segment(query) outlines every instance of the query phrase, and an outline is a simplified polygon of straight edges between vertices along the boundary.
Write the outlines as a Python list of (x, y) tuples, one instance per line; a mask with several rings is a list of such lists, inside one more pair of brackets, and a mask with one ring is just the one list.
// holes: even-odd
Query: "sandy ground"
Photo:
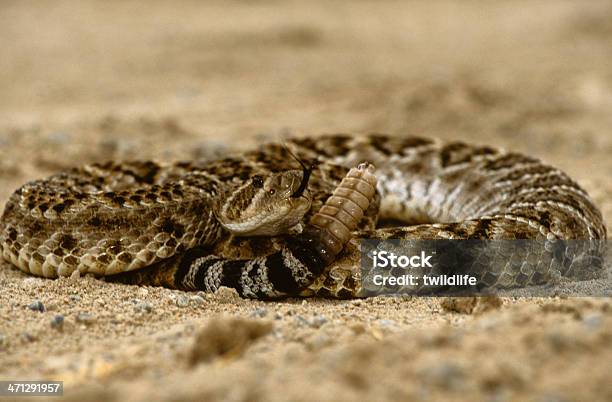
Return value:
[[(609, 223), (612, 219), (612, 3), (599, 1), (437, 2), (433, 5), (395, 1), (282, 2), (278, 1), (143, 2), (71, 1), (6, 1), (0, 3), (0, 205), (20, 183), (78, 164), (109, 159), (152, 158), (162, 160), (205, 158), (291, 135), (371, 131), (434, 136), (502, 146), (535, 155), (566, 170), (590, 192)], [(356, 301), (300, 300), (265, 302), (242, 300), (229, 291), (213, 295), (111, 284), (90, 278), (51, 280), (31, 278), (1, 262), (0, 271), (0, 379), (63, 379), (66, 400), (141, 401), (230, 400), (234, 401), (305, 400), (526, 400), (547, 401), (612, 400), (612, 305), (609, 298), (508, 298), (478, 301), (425, 298), (376, 298)]]

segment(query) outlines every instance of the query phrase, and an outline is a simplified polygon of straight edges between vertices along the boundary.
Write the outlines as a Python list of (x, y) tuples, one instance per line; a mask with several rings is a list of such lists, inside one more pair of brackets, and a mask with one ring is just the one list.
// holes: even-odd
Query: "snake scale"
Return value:
[[(560, 240), (606, 240), (606, 231), (602, 216), (585, 191), (566, 174), (531, 157), (486, 146), (421, 138), (372, 134), (366, 136), (336, 135), (288, 140), (285, 144), (271, 143), (252, 151), (222, 159), (164, 164), (140, 161), (89, 165), (25, 184), (9, 198), (0, 221), (0, 245), (3, 258), (27, 273), (50, 278), (71, 275), (75, 270), (127, 283), (158, 285), (187, 290), (215, 291), (221, 286), (234, 287), (243, 297), (262, 298), (315, 295), (346, 298), (358, 296), (361, 284), (356, 262), (359, 256), (354, 239), (539, 239), (545, 243)], [(494, 261), (485, 273), (509, 287), (541, 282), (551, 270), (568, 276), (585, 266), (580, 249), (554, 266), (522, 261)]]

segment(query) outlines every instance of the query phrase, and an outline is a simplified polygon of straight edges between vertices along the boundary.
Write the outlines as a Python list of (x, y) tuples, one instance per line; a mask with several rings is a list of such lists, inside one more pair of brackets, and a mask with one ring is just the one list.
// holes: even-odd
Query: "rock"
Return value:
[(21, 333), (21, 335), (22, 339), (26, 342), (33, 342), (37, 340), (37, 336), (29, 332), (25, 331)]
[(36, 300), (27, 306), (30, 310), (35, 311), (44, 312), (45, 310), (44, 304), (39, 300)]
[(205, 304), (205, 299), (198, 295), (197, 295), (190, 297), (190, 302), (197, 306), (201, 306), (201, 305)]
[(309, 319), (307, 319), (300, 315), (294, 316), (295, 321), (298, 326), (303, 327), (319, 328), (323, 325), (328, 322), (327, 318), (325, 316), (321, 315), (314, 316), (313, 318)]
[(331, 338), (327, 335), (326, 334), (318, 333), (318, 335), (313, 338), (308, 342), (307, 346), (308, 346), (310, 350), (319, 350), (329, 346), (333, 344), (334, 343), (332, 338)]
[(151, 313), (153, 310), (153, 306), (149, 303), (145, 301), (139, 301), (135, 304), (134, 309), (136, 312)]
[(441, 299), (440, 303), (442, 309), (449, 312), (453, 312), (465, 314), (471, 314), (473, 311), (477, 303), (477, 297), (449, 297)]
[(591, 330), (595, 330), (600, 328), (602, 324), (603, 320), (602, 314), (600, 313), (592, 313), (585, 315), (582, 321), (585, 326), (586, 327)]
[(357, 334), (362, 334), (366, 332), (366, 327), (361, 323), (355, 323), (350, 325), (350, 329), (352, 330), (354, 334), (359, 335)]
[(368, 332), (374, 339), (378, 340), (382, 340), (384, 337), (384, 335), (380, 328), (376, 327), (370, 327)]
[(477, 324), (479, 328), (480, 328), (487, 331), (495, 328), (499, 326), (500, 322), (500, 318), (497, 316), (493, 315), (489, 315), (479, 320)]
[[(124, 321), (129, 320), (129, 318), (127, 318), (125, 314), (118, 313), (111, 319), (111, 323), (116, 324), (118, 324)], [(136, 311), (136, 308), (135, 309)]]
[(452, 362), (443, 362), (427, 367), (420, 372), (423, 380), (439, 388), (447, 390), (459, 390), (463, 388), (465, 384), (465, 370), (457, 364)]
[(22, 284), (27, 288), (36, 288), (41, 286), (43, 282), (42, 278), (38, 277), (28, 277), (23, 279)]
[(379, 319), (378, 321), (377, 319), (377, 323), (381, 328), (392, 329), (397, 328), (398, 326), (397, 322), (393, 320), (387, 319)]
[(81, 299), (82, 298), (78, 295), (74, 294), (68, 296), (69, 300), (73, 302), (79, 302)]
[(309, 322), (311, 327), (315, 328), (319, 328), (328, 322), (327, 318), (323, 315), (315, 315)]
[(528, 383), (533, 374), (528, 365), (521, 364), (517, 362), (501, 360), (494, 363), (494, 365), (488, 367), (483, 371), (481, 380), (479, 380), (484, 388), (485, 389), (493, 392), (504, 388), (516, 390), (524, 388)]
[(241, 302), (242, 300), (238, 293), (235, 289), (221, 286), (214, 294), (214, 297), (217, 302), (222, 303), (232, 303)]
[(64, 317), (65, 316), (57, 314), (59, 315), (56, 315), (52, 318), (50, 323), (52, 328), (60, 330), (63, 329), (64, 321)]
[(0, 334), (0, 350), (7, 348), (9, 344), (8, 338), (6, 335), (2, 334)]
[(272, 331), (273, 327), (271, 322), (241, 318), (212, 318), (205, 327), (198, 331), (195, 337), (194, 343), (188, 356), (188, 363), (193, 366), (201, 362), (209, 361), (220, 356), (239, 356), (256, 340), (266, 335)]
[(266, 308), (258, 307), (251, 312), (249, 316), (252, 317), (257, 317), (261, 318), (265, 317), (268, 313), (268, 311)]
[(77, 314), (76, 319), (77, 322), (80, 323), (87, 325), (90, 325), (95, 322), (95, 318), (89, 313), (83, 312)]
[(445, 311), (466, 314), (479, 314), (491, 310), (498, 309), (503, 304), (501, 299), (496, 296), (486, 296), (484, 297), (448, 297), (444, 298), (440, 301), (440, 305)]
[(176, 298), (175, 303), (178, 307), (188, 307), (189, 305), (189, 297), (185, 295), (180, 295)]
[(310, 326), (309, 325), (309, 323), (307, 319), (300, 315), (298, 315), (294, 317), (294, 319), (295, 323), (300, 327)]
[(500, 308), (504, 304), (501, 298), (497, 296), (487, 296), (485, 297), (479, 297), (477, 305), (474, 313), (479, 314), (487, 311), (496, 310)]

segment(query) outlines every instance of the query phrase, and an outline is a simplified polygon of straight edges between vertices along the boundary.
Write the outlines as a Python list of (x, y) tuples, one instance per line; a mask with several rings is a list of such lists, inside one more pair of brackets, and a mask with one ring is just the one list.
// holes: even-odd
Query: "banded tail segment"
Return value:
[(207, 292), (214, 292), (223, 286), (233, 288), (243, 297), (266, 299), (299, 294), (300, 290), (309, 285), (322, 271), (326, 264), (319, 254), (317, 247), (321, 243), (306, 235), (295, 239), (291, 239), (283, 249), (270, 255), (251, 259), (229, 260), (218, 256), (207, 254), (198, 255), (193, 253), (185, 256), (176, 270), (173, 277), (174, 287), (185, 290), (201, 290)]

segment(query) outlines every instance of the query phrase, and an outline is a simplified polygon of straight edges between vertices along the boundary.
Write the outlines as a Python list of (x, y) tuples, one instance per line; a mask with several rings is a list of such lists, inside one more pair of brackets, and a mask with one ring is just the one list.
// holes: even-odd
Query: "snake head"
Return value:
[(308, 183), (310, 176), (310, 170), (305, 169), (301, 170), (293, 170), (254, 176), (237, 188), (228, 192), (222, 201), (217, 213), (217, 218), (224, 228), (237, 236), (274, 236), (291, 232), (291, 229), (299, 225), (310, 208), (312, 199), (308, 187)]

